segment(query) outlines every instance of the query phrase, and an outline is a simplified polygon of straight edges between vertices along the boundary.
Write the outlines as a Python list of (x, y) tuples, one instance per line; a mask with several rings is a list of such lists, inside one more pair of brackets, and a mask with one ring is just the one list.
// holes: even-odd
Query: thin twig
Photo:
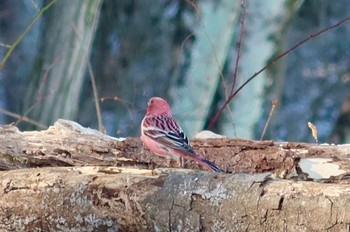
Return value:
[[(210, 45), (210, 46), (213, 50), (214, 59), (218, 68), (219, 73), (224, 90), (225, 96), (225, 100), (227, 100), (229, 96), (227, 84), (224, 78), (224, 76), (222, 72), (222, 68), (220, 66), (219, 61), (215, 48), (213, 41), (210, 38), (207, 30), (206, 29), (204, 24), (203, 25), (202, 21), (199, 22), (208, 41)], [(195, 3), (188, 0), (186, 2), (193, 7), (193, 8), (198, 16), (199, 17), (201, 17), (201, 12)], [(232, 110), (231, 112), (230, 106), (227, 106), (227, 109), (230, 121), (231, 121), (233, 126), (233, 130), (235, 131), (234, 122), (232, 115)], [(191, 37), (195, 35), (195, 33), (192, 33), (186, 37), (182, 43), (181, 48), (181, 52), (183, 49), (184, 45)], [(234, 87), (233, 85), (231, 91), (233, 91)], [(244, 3), (245, 2), (241, 3), (244, 4)]]
[(45, 129), (47, 128), (47, 126), (38, 122), (28, 118), (29, 117), (24, 116), (14, 113), (11, 112), (4, 109), (0, 109), (0, 113), (2, 113), (6, 115), (10, 116), (14, 118), (16, 118), (29, 123), (34, 125), (38, 127), (38, 128)]
[(244, 26), (246, 15), (246, 2), (244, 1), (243, 0), (241, 5), (242, 7), (242, 18), (240, 23), (241, 27), (238, 44), (237, 54), (236, 59), (234, 71), (233, 75), (233, 79), (231, 89), (230, 94), (231, 96), (234, 92), (234, 89), (235, 87), (238, 74), (239, 60), (240, 62), (241, 54), (242, 54), (241, 52), (243, 45), (244, 30), (245, 30)]
[(128, 101), (117, 96), (110, 96), (112, 97), (106, 96), (108, 97), (101, 97), (100, 100), (102, 102), (110, 100), (115, 101), (117, 101), (121, 103), (126, 109), (127, 110), (130, 117), (133, 118), (133, 114), (128, 105), (130, 105), (132, 104)]
[(11, 45), (10, 45), (3, 43), (0, 42), (0, 46), (3, 47), (7, 48), (11, 48)]
[(99, 131), (105, 133), (106, 131), (103, 125), (99, 100), (96, 84), (95, 78), (90, 60), (88, 54), (88, 53), (82, 43), (82, 41), (79, 34), (77, 29), (75, 25), (72, 23), (71, 25), (73, 29), (76, 34), (78, 39), (82, 45), (82, 48), (85, 54), (85, 56), (87, 61), (87, 65), (89, 73), (90, 78), (92, 83), (94, 97), (96, 112), (97, 116), (98, 124)]
[(278, 101), (276, 99), (272, 101), (272, 104), (270, 112), (267, 120), (264, 126), (260, 139), (260, 141), (262, 141), (266, 133), (266, 131), (268, 127), (270, 122)]
[(22, 118), (26, 116), (37, 106), (51, 95), (55, 93), (53, 92), (52, 92), (43, 97), (41, 93), (45, 82), (47, 81), (49, 72), (54, 66), (57, 62), (59, 57), (58, 55), (53, 62), (47, 67), (43, 76), (41, 79), (38, 90), (37, 90), (35, 98), (35, 103), (28, 108), (22, 115), (22, 117), (15, 122), (15, 125), (17, 125), (21, 122)]
[(39, 4), (36, 4), (34, 0), (31, 0), (31, 2), (34, 8), (35, 8), (39, 13), (40, 9), (38, 5)]
[(13, 51), (22, 40), (24, 36), (28, 33), (33, 26), (39, 19), (44, 12), (46, 11), (58, 1), (56, 0), (52, 0), (51, 2), (41, 9), (38, 13), (33, 19), (30, 23), (15, 41), (10, 47), (6, 53), (4, 57), (1, 62), (0, 66), (0, 70), (2, 69)]
[(346, 18), (331, 26), (310, 35), (306, 38), (297, 43), (276, 57), (272, 59), (269, 63), (257, 72), (255, 73), (247, 80), (231, 95), (229, 97), (225, 102), (218, 112), (215, 115), (211, 121), (208, 127), (212, 127), (216, 122), (218, 118), (231, 100), (236, 95), (251, 81), (257, 76), (271, 66), (277, 61), (297, 48), (305, 43), (311, 39), (313, 39), (328, 31), (333, 29), (350, 20), (350, 17), (346, 17)]
[(315, 139), (316, 143), (318, 143), (318, 132), (317, 128), (313, 123), (309, 122), (308, 121), (308, 126), (310, 129), (312, 133), (313, 138)]
[(18, 119), (14, 124), (16, 127), (22, 120), (23, 122), (23, 118), (27, 116), (35, 107), (41, 103), (41, 101), (36, 101), (35, 103), (26, 110), (24, 114), (23, 113), (19, 119), (18, 117)]

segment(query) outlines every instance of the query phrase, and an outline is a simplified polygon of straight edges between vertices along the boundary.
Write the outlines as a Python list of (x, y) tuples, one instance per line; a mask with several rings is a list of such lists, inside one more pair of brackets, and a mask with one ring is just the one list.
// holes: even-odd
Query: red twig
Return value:
[(233, 93), (228, 98), (220, 109), (215, 115), (211, 121), (208, 127), (212, 127), (216, 122), (218, 118), (223, 111), (231, 100), (236, 95), (251, 81), (262, 72), (264, 71), (271, 66), (277, 61), (292, 51), (305, 43), (311, 39), (315, 38), (324, 33), (337, 27), (350, 20), (350, 16), (341, 20), (337, 23), (333, 25), (319, 31), (315, 33), (310, 35), (306, 38), (297, 43), (276, 57), (272, 59), (269, 63), (257, 72), (255, 73), (247, 80)]
[(241, 5), (242, 7), (242, 18), (240, 23), (241, 25), (241, 30), (240, 32), (238, 46), (236, 60), (233, 76), (233, 80), (230, 93), (230, 97), (234, 92), (234, 89), (235, 87), (238, 74), (239, 60), (240, 62), (241, 54), (241, 50), (243, 46), (243, 45), (244, 25), (246, 16), (246, 4), (243, 0)]

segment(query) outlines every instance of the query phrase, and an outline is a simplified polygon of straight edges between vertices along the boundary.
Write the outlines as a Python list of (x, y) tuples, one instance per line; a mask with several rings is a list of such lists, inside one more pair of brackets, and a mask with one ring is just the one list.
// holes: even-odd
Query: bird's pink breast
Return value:
[(163, 145), (148, 137), (148, 136), (143, 135), (142, 134), (141, 139), (148, 149), (149, 149), (154, 153), (160, 156), (177, 160), (178, 158), (178, 156), (174, 155), (173, 149), (167, 147)]

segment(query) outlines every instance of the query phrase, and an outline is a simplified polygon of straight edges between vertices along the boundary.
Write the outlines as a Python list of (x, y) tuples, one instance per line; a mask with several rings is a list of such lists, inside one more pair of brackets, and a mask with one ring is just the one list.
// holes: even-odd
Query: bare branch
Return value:
[(0, 64), (0, 70), (2, 69), (13, 51), (22, 40), (24, 37), (30, 30), (33, 26), (39, 19), (44, 12), (45, 12), (57, 2), (57, 0), (52, 0), (51, 2), (41, 9), (38, 13), (33, 19), (30, 23), (15, 41), (10, 47), (8, 51), (6, 53)]

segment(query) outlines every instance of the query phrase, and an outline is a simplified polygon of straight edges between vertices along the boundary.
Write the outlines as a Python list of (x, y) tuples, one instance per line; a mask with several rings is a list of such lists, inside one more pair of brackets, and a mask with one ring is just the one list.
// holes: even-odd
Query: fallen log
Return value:
[[(170, 167), (179, 167), (177, 162), (170, 163), (166, 159), (154, 155), (143, 146), (139, 138), (130, 138), (120, 139), (114, 138), (89, 128), (85, 128), (74, 122), (60, 119), (48, 129), (41, 131), (20, 131), (15, 126), (7, 125), (0, 127), (0, 170), (6, 170), (35, 167), (78, 166), (127, 166), (147, 168)], [(196, 151), (229, 173), (254, 173), (271, 172), (280, 178), (297, 178), (307, 179), (310, 174), (304, 175), (305, 171), (300, 168), (300, 163), (304, 163), (307, 168), (320, 162), (335, 164), (335, 173), (331, 172), (326, 177), (342, 175), (350, 172), (350, 166), (348, 160), (350, 152), (350, 145), (325, 145), (301, 143), (265, 141), (254, 141), (241, 139), (221, 138), (214, 138), (193, 139), (191, 143)], [(196, 169), (203, 169), (193, 161), (186, 161), (185, 168)], [(318, 161), (312, 158), (325, 158)]]
[(269, 178), (269, 174), (215, 174), (210, 172), (161, 169), (152, 171), (139, 169), (108, 167), (53, 167), (45, 168), (15, 170), (0, 172), (0, 229), (7, 231), (248, 231), (348, 231), (350, 216), (348, 212), (350, 201), (350, 183), (329, 184), (306, 181), (278, 180)]
[[(172, 163), (153, 155), (144, 147), (138, 138), (117, 139), (67, 120), (59, 120), (47, 130), (39, 131), (20, 131), (14, 126), (8, 125), (0, 127), (0, 170), (0, 213), (0, 230), (9, 231), (243, 231), (318, 231), (322, 230), (341, 231), (349, 231), (350, 216), (347, 212), (350, 201), (349, 162), (349, 145), (342, 146), (268, 141), (257, 141), (223, 138), (198, 138), (191, 141), (192, 146), (205, 157), (228, 172), (219, 174), (191, 169), (202, 169), (195, 162), (187, 162), (184, 169), (179, 169), (176, 163)], [(161, 167), (177, 167), (172, 169)]]

